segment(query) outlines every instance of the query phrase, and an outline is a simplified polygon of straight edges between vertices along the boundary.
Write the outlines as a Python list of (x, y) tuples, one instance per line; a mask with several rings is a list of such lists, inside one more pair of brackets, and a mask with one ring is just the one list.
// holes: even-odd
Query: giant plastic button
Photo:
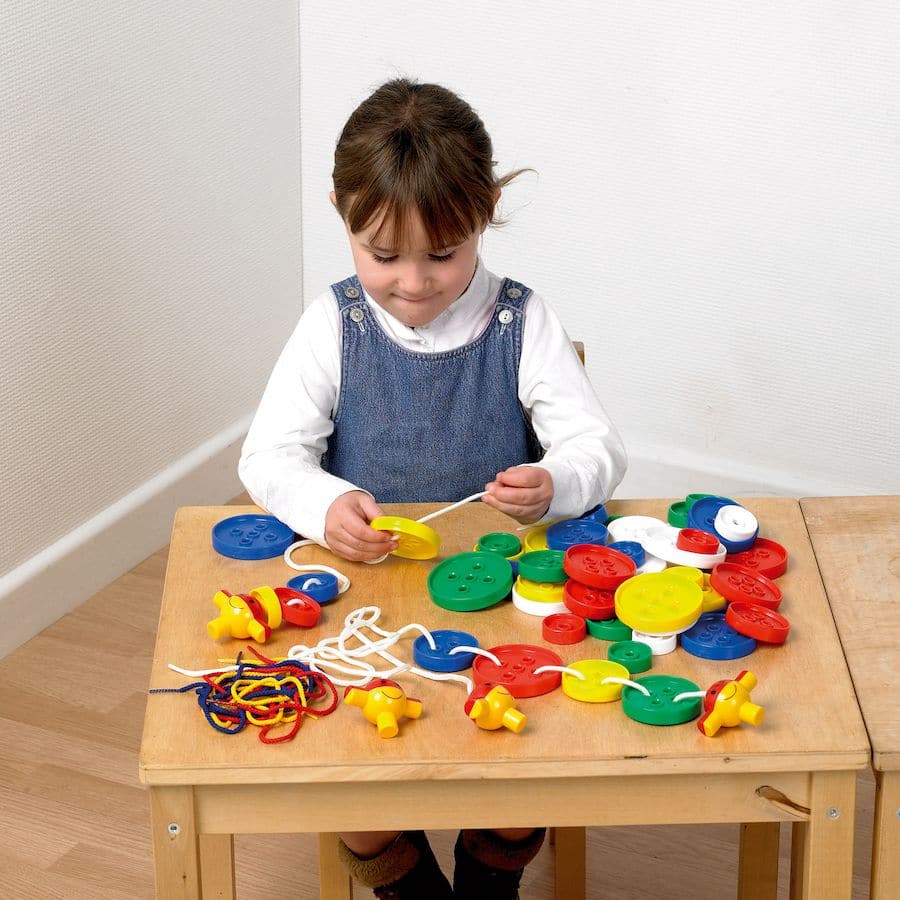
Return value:
[(547, 549), (523, 553), (518, 562), (518, 572), (520, 577), (533, 582), (554, 583), (563, 583), (566, 579), (566, 573), (563, 568), (563, 551)]
[(724, 562), (714, 567), (710, 575), (710, 586), (729, 601), (744, 601), (761, 605), (776, 611), (781, 603), (783, 594), (777, 584), (766, 576), (735, 563)]
[(715, 523), (721, 509), (728, 507), (740, 507), (735, 502), (724, 497), (711, 496), (701, 498), (692, 505), (688, 513), (688, 527), (703, 530), (715, 535), (729, 553), (744, 551), (750, 548), (755, 541), (758, 528), (748, 539), (736, 541), (729, 539), (717, 530)]
[[(310, 628), (316, 625), (321, 615), (321, 606), (311, 597), (305, 594), (287, 587), (276, 587), (274, 591), (280, 602), (284, 620), (289, 623), (301, 627)], [(254, 592), (250, 593), (255, 596)]]
[(522, 549), (521, 543), (518, 537), (513, 534), (505, 532), (492, 532), (479, 537), (475, 550), (498, 553), (506, 558), (510, 558), (519, 554)]
[(586, 544), (574, 545), (566, 550), (563, 565), (567, 574), (582, 584), (606, 590), (613, 590), (635, 574), (636, 568), (634, 560), (622, 553), (609, 547)]
[(705, 531), (689, 528), (684, 528), (677, 531), (676, 545), (678, 549), (700, 554), (716, 554), (719, 550), (719, 541), (716, 536)]
[(605, 525), (599, 522), (585, 519), (570, 519), (557, 522), (549, 526), (547, 532), (547, 542), (549, 548), (563, 551), (576, 544), (592, 544), (605, 545), (607, 541), (607, 529)]
[(454, 672), (469, 668), (475, 659), (475, 654), (470, 652), (450, 653), (455, 647), (478, 647), (478, 641), (474, 636), (465, 632), (451, 629), (441, 629), (430, 632), (436, 646), (433, 650), (424, 635), (417, 637), (413, 643), (413, 653), (415, 664), (421, 668), (439, 672)]
[(272, 629), (279, 628), (283, 618), (282, 606), (279, 594), (272, 588), (268, 586), (263, 586), (250, 591), (250, 596), (258, 602), (266, 613), (266, 619), (264, 623)]
[(546, 534), (548, 526), (544, 525), (529, 530), (525, 535), (524, 544), (524, 552), (548, 549)]
[(474, 611), (489, 607), (505, 599), (512, 586), (512, 571), (508, 562), (496, 553), (474, 551), (454, 555), (444, 560), (432, 569), (427, 578), (427, 585), (431, 598), (436, 605), (454, 611)]
[(562, 675), (562, 688), (564, 693), (572, 699), (583, 702), (599, 703), (615, 701), (619, 699), (622, 693), (622, 683), (603, 683), (607, 677), (630, 679), (630, 673), (626, 667), (610, 660), (588, 659), (568, 664), (567, 668), (577, 671), (584, 675), (584, 679), (567, 672)]
[(322, 606), (334, 600), (339, 595), (339, 586), (337, 577), (333, 573), (324, 572), (309, 572), (298, 575), (288, 580), (286, 587), (307, 594)]
[(759, 572), (771, 579), (779, 577), (786, 571), (788, 560), (788, 553), (782, 545), (772, 540), (758, 537), (751, 548), (738, 553), (730, 554), (726, 557), (726, 562), (733, 562)]
[(608, 523), (607, 527), (610, 543), (624, 540), (637, 541), (643, 545), (648, 529), (666, 524), (659, 519), (647, 516), (633, 515), (619, 517)]
[(675, 702), (674, 698), (683, 693), (700, 691), (699, 687), (687, 679), (675, 676), (658, 674), (645, 676), (634, 681), (650, 691), (649, 696), (631, 686), (625, 686), (622, 693), (623, 712), (631, 718), (645, 724), (662, 726), (680, 724), (690, 721), (700, 715), (703, 697), (691, 697)]
[(440, 537), (435, 531), (425, 524), (407, 518), (396, 516), (381, 516), (372, 520), (370, 525), (374, 530), (390, 532), (398, 542), (398, 547), (391, 554), (402, 558), (423, 560), (435, 557), (440, 549)]
[(703, 578), (703, 582), (701, 586), (703, 594), (702, 607), (704, 613), (716, 611), (723, 609), (726, 605), (727, 601), (722, 595), (711, 586), (709, 574), (704, 573)]
[(687, 527), (687, 507), (684, 501), (677, 501), (668, 508), (667, 516), (668, 524), (680, 529)]
[(649, 529), (644, 539), (643, 544), (647, 552), (674, 564), (705, 569), (710, 569), (718, 563), (724, 561), (726, 554), (726, 548), (717, 539), (715, 552), (708, 553), (700, 553), (682, 549), (678, 544), (678, 539), (684, 532), (666, 524), (658, 527)]
[(623, 640), (612, 644), (607, 651), (608, 659), (625, 667), (632, 675), (641, 673), (650, 669), (652, 665), (652, 650), (647, 644), (632, 640)]
[(563, 614), (553, 614), (543, 619), (542, 624), (542, 637), (548, 642), (560, 645), (576, 644), (583, 640), (586, 634), (585, 620), (581, 617), (568, 613)]
[(694, 626), (681, 634), (681, 646), (687, 652), (700, 658), (716, 660), (728, 660), (742, 658), (754, 652), (757, 644), (755, 639), (735, 631), (725, 620), (725, 612), (712, 612), (703, 614)]
[(612, 619), (600, 620), (587, 619), (586, 624), (587, 632), (592, 636), (599, 639), (615, 642), (626, 640), (630, 640), (632, 636), (632, 629), (614, 616)]
[(212, 527), (211, 536), (213, 549), (223, 556), (243, 560), (258, 560), (279, 557), (293, 543), (295, 538), (293, 530), (272, 516), (260, 514), (242, 514), (223, 519)]
[(538, 675), (534, 674), (536, 669), (546, 666), (563, 666), (561, 658), (551, 650), (537, 646), (514, 644), (492, 647), (488, 650), (500, 660), (499, 666), (486, 656), (477, 656), (472, 667), (472, 673), (477, 684), (485, 683), (504, 685), (515, 698), (525, 698), (538, 696), (550, 692), (560, 685), (560, 671), (544, 672)]
[(642, 545), (636, 541), (623, 541), (612, 542), (608, 546), (628, 556), (634, 561), (635, 565), (638, 569), (643, 565), (646, 559), (647, 555)]
[(533, 601), (547, 603), (564, 603), (564, 585), (559, 583), (534, 582), (519, 575), (515, 582), (515, 588), (521, 597)]
[(564, 596), (563, 601), (568, 609), (573, 613), (586, 619), (601, 620), (614, 618), (615, 614), (614, 592), (588, 586), (569, 578), (564, 587)]
[(596, 522), (605, 525), (610, 517), (605, 505), (601, 503), (578, 518), (585, 520)]
[(699, 617), (702, 611), (702, 591), (699, 585), (682, 576), (671, 576), (666, 572), (639, 575), (625, 582), (616, 590), (615, 605), (617, 618), (634, 630), (650, 634), (667, 634), (681, 631), (691, 626)]
[(766, 643), (780, 644), (786, 640), (790, 627), (788, 620), (777, 612), (766, 607), (742, 601), (731, 602), (725, 613), (727, 623), (737, 631)]

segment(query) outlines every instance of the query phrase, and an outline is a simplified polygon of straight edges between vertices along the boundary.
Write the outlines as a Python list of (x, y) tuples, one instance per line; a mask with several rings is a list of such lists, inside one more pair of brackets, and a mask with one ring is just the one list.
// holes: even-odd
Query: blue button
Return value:
[(643, 547), (639, 542), (633, 541), (617, 541), (609, 544), (610, 548), (615, 549), (629, 557), (635, 562), (635, 565), (638, 569), (645, 561), (646, 557), (646, 553)]
[(570, 547), (579, 544), (592, 544), (605, 545), (609, 534), (604, 524), (588, 519), (569, 519), (555, 523), (548, 528), (546, 534), (547, 545), (551, 549), (564, 551)]
[(610, 518), (607, 510), (603, 504), (602, 503), (582, 515), (579, 519), (597, 522), (605, 525)]
[(756, 639), (738, 633), (726, 622), (724, 612), (711, 612), (703, 614), (691, 628), (681, 634), (681, 644), (683, 649), (689, 653), (700, 658), (716, 660), (730, 660), (744, 657), (754, 652), (756, 648)]
[(291, 578), (287, 583), (287, 587), (305, 593), (320, 604), (324, 605), (332, 601), (338, 596), (339, 590), (338, 580), (335, 575), (325, 572), (309, 572)]
[(446, 629), (435, 631), (431, 633), (436, 646), (432, 649), (423, 634), (417, 637), (413, 644), (413, 653), (415, 664), (421, 668), (439, 672), (453, 672), (468, 668), (473, 664), (476, 653), (462, 652), (450, 655), (452, 648), (463, 646), (470, 647), (479, 647), (478, 641), (473, 635), (460, 631)]
[(741, 552), (750, 548), (756, 539), (759, 530), (747, 540), (737, 541), (726, 540), (716, 531), (714, 524), (716, 516), (722, 507), (731, 505), (736, 506), (741, 506), (729, 498), (718, 496), (706, 496), (695, 501), (688, 511), (686, 527), (700, 529), (716, 536), (729, 553)]
[(259, 514), (245, 514), (226, 518), (212, 527), (212, 546), (220, 555), (243, 560), (260, 560), (280, 556), (295, 540), (294, 532), (289, 527), (272, 516)]

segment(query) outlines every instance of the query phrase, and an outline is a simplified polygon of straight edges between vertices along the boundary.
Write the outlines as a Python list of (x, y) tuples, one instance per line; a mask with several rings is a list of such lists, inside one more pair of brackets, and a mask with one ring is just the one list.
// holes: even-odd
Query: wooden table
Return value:
[[(779, 822), (793, 822), (792, 896), (817, 899), (850, 897), (856, 771), (869, 763), (866, 735), (797, 500), (756, 498), (747, 503), (761, 521), (763, 534), (784, 544), (792, 552), (788, 572), (780, 580), (793, 631), (785, 646), (764, 646), (748, 659), (714, 663), (678, 651), (655, 661), (655, 671), (684, 675), (704, 688), (747, 667), (760, 678), (753, 697), (768, 713), (762, 727), (728, 728), (710, 740), (691, 723), (671, 728), (645, 726), (625, 717), (620, 704), (579, 704), (559, 692), (520, 702), (529, 722), (521, 734), (481, 731), (463, 716), (465, 690), (460, 685), (408, 679), (409, 691), (424, 702), (423, 718), (403, 723), (400, 737), (383, 741), (355, 708), (343, 706), (327, 718), (307, 722), (293, 743), (265, 747), (252, 732), (229, 738), (212, 731), (196, 708), (193, 695), (151, 694), (148, 700), (140, 758), (141, 779), (149, 786), (158, 897), (233, 897), (233, 833), (319, 832), (321, 892), (329, 900), (349, 900), (351, 886), (336, 861), (335, 831), (377, 829), (557, 826), (557, 898), (584, 897), (584, 826), (742, 822), (739, 893), (742, 898), (775, 896)], [(210, 546), (210, 527), (220, 520), (255, 507), (181, 508), (175, 521), (150, 686), (180, 687), (186, 680), (166, 668), (170, 661), (192, 669), (214, 667), (218, 656), (232, 655), (244, 642), (213, 645), (204, 625), (216, 613), (210, 599), (220, 587), (239, 594), (261, 584), (283, 584), (292, 573), (281, 559), (246, 563), (218, 556)], [(350, 590), (326, 609), (314, 630), (279, 629), (264, 649), (274, 655), (301, 641), (309, 645), (340, 630), (347, 612), (370, 603), (383, 607), (383, 627), (393, 630), (414, 621), (433, 629), (451, 627), (475, 633), (484, 648), (506, 643), (543, 644), (540, 623), (507, 603), (479, 613), (452, 613), (430, 602), (424, 582), (433, 563), (392, 558), (377, 566), (338, 564), (354, 581)], [(478, 536), (489, 531), (515, 529), (515, 522), (476, 502), (435, 521), (443, 540), (442, 556), (471, 549)], [(583, 644), (555, 648), (565, 661), (605, 657), (608, 644), (589, 637)], [(612, 513), (665, 516), (669, 500), (611, 502)], [(295, 561), (336, 562), (327, 551), (312, 546), (295, 552)], [(435, 506), (402, 504), (391, 510), (416, 518)], [(408, 644), (395, 652), (412, 658)]]
[(814, 498), (800, 501), (869, 737), (876, 780), (876, 796), (870, 895), (874, 900), (892, 900), (900, 894), (900, 687), (900, 496), (874, 496), (866, 497)]

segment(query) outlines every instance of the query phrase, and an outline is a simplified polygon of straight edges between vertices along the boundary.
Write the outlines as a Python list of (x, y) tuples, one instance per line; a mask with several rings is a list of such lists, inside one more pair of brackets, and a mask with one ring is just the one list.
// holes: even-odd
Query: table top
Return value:
[[(798, 502), (789, 498), (755, 498), (745, 502), (761, 521), (760, 534), (783, 544), (791, 554), (788, 570), (779, 580), (785, 599), (781, 608), (793, 626), (786, 645), (761, 645), (753, 655), (734, 661), (704, 661), (681, 650), (654, 659), (653, 672), (685, 676), (704, 689), (747, 668), (760, 679), (752, 700), (766, 708), (763, 725), (726, 728), (713, 738), (702, 736), (695, 722), (669, 727), (645, 726), (626, 717), (619, 703), (578, 703), (559, 691), (518, 702), (529, 721), (521, 733), (481, 730), (463, 714), (466, 692), (463, 684), (432, 682), (405, 673), (397, 678), (410, 695), (423, 701), (422, 718), (402, 721), (399, 737), (382, 739), (357, 708), (342, 704), (331, 716), (306, 721), (294, 741), (274, 746), (261, 744), (253, 727), (234, 737), (214, 732), (198, 709), (194, 693), (149, 695), (140, 756), (141, 779), (150, 785), (446, 779), (516, 779), (593, 776), (856, 770), (869, 764), (868, 741)], [(557, 646), (543, 642), (540, 621), (505, 602), (482, 612), (457, 613), (437, 607), (427, 595), (426, 576), (434, 564), (454, 553), (471, 550), (480, 535), (493, 531), (514, 531), (518, 523), (477, 501), (432, 521), (444, 544), (437, 560), (415, 561), (391, 557), (379, 565), (352, 564), (315, 545), (296, 550), (294, 561), (326, 563), (348, 574), (352, 588), (324, 608), (318, 626), (308, 630), (282, 626), (260, 650), (273, 657), (298, 643), (312, 645), (339, 632), (349, 611), (372, 604), (382, 607), (381, 627), (391, 631), (415, 621), (430, 629), (453, 628), (474, 634), (484, 649), (513, 642), (550, 647), (567, 663), (590, 658), (605, 659), (609, 643), (589, 636), (577, 645)], [(229, 639), (217, 645), (208, 637), (205, 624), (217, 614), (211, 598), (219, 588), (242, 594), (259, 585), (283, 585), (295, 572), (280, 558), (250, 562), (221, 557), (211, 548), (210, 527), (228, 516), (258, 511), (255, 506), (180, 508), (175, 519), (150, 687), (180, 687), (190, 680), (166, 668), (169, 662), (191, 669), (215, 668), (220, 657), (232, 657), (249, 642)], [(607, 505), (611, 514), (665, 517), (670, 500), (613, 500)], [(414, 519), (439, 506), (432, 504), (399, 504), (388, 509)], [(403, 639), (391, 652), (412, 662), (412, 636)]]
[(801, 505), (869, 735), (875, 768), (881, 770), (900, 770), (900, 651), (900, 496), (862, 496), (803, 499)]

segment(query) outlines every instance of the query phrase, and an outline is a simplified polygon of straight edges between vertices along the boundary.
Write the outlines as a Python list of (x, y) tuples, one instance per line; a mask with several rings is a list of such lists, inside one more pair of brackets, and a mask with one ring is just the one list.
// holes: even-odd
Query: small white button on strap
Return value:
[(360, 293), (358, 289), (351, 285), (346, 287), (344, 291), (345, 296), (351, 299), (355, 299), (359, 297)]
[(364, 313), (362, 309), (358, 307), (354, 307), (350, 309), (349, 314), (350, 317), (353, 322), (358, 324), (362, 321), (364, 317)]
[(509, 298), (513, 299), (517, 299), (521, 297), (523, 292), (518, 288), (512, 287), (507, 289), (506, 293)]
[(498, 318), (501, 323), (505, 325), (509, 324), (513, 320), (514, 316), (513, 312), (508, 309), (501, 309), (498, 315)]

